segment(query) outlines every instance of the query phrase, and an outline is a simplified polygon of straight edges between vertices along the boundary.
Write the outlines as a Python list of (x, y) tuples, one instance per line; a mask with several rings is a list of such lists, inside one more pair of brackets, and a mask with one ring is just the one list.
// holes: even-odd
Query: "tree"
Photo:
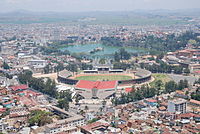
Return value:
[(186, 69), (185, 67), (184, 72), (187, 76), (190, 72), (191, 71), (187, 68)]
[(164, 53), (162, 53), (158, 55), (156, 60), (160, 60), (163, 59), (164, 55)]
[(120, 57), (116, 51), (114, 55), (114, 59), (116, 62), (120, 62)]
[(2, 68), (5, 69), (10, 69), (10, 66), (5, 62), (3, 62)]
[(65, 99), (59, 99), (58, 101), (58, 105), (57, 106), (62, 109), (65, 109), (67, 112), (69, 108), (69, 101)]
[(82, 63), (80, 65), (80, 69), (83, 70), (88, 70), (93, 68), (94, 67), (90, 64)]
[(50, 79), (49, 77), (46, 82), (44, 87), (43, 92), (48, 94), (49, 95), (53, 97), (56, 97), (56, 93), (57, 94), (55, 89), (56, 85), (55, 81)]
[(183, 72), (183, 68), (178, 66), (174, 68), (174, 73), (177, 74), (182, 74)]
[(77, 72), (78, 70), (78, 68), (76, 64), (70, 64), (67, 66), (67, 70), (71, 71), (72, 72)]
[(105, 101), (107, 100), (103, 100), (102, 103), (103, 109), (105, 107), (107, 102)]
[(55, 71), (58, 72), (64, 70), (64, 66), (62, 62), (61, 64), (60, 61), (56, 67), (55, 66)]
[(166, 83), (165, 86), (165, 91), (166, 93), (170, 93), (176, 91), (177, 87), (177, 85), (174, 81), (170, 81)]
[(162, 85), (163, 87), (163, 82), (160, 80), (159, 80), (155, 82), (155, 88), (158, 88), (156, 89), (161, 90)]
[(84, 109), (85, 109), (86, 113), (88, 109), (89, 110), (88, 106), (86, 105)]
[(186, 80), (181, 80), (179, 81), (177, 89), (179, 90), (183, 90), (184, 88), (188, 88), (189, 85), (187, 80), (185, 79)]
[(45, 82), (43, 78), (36, 78), (32, 77), (32, 72), (30, 71), (26, 71), (18, 75), (18, 80), (19, 78), (20, 83), (25, 84), (29, 84), (29, 88), (30, 87), (34, 89), (43, 93), (45, 93), (51, 96), (51, 97), (55, 97), (55, 99), (57, 95), (57, 91), (55, 89), (56, 85), (55, 81), (52, 80), (48, 78), (46, 82)]
[(82, 110), (81, 109), (79, 113), (82, 115), (84, 115), (86, 113)]
[(118, 62), (121, 60), (128, 60), (132, 57), (131, 56), (124, 48), (122, 48), (118, 51), (120, 52), (115, 52), (114, 57), (115, 61)]
[(77, 96), (76, 94), (75, 99), (76, 104), (78, 104), (79, 100), (80, 100), (80, 96), (78, 94)]
[(115, 62), (113, 65), (113, 68), (116, 69), (121, 69), (125, 70), (131, 68), (131, 65), (129, 64), (119, 62)]
[(191, 96), (192, 99), (200, 101), (200, 93), (192, 93)]
[(200, 78), (197, 78), (199, 79), (195, 81), (194, 84), (200, 84)]
[(45, 66), (44, 69), (44, 73), (47, 74), (50, 72), (50, 65), (49, 64)]
[(106, 64), (106, 59), (103, 58), (99, 60), (99, 63), (102, 64)]
[(88, 121), (89, 124), (93, 123), (99, 120), (98, 118), (93, 118), (93, 119)]
[(52, 122), (52, 118), (50, 117), (51, 113), (49, 112), (44, 111), (40, 110), (33, 110), (35, 111), (31, 111), (30, 117), (28, 123), (29, 121), (30, 126), (39, 125), (37, 126), (42, 126), (46, 124), (48, 124)]

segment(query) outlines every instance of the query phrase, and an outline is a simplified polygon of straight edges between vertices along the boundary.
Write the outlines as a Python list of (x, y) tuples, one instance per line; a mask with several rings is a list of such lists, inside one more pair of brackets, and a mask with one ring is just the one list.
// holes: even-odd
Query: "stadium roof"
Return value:
[(75, 87), (81, 89), (112, 89), (116, 87), (118, 81), (92, 81), (80, 80), (76, 85)]

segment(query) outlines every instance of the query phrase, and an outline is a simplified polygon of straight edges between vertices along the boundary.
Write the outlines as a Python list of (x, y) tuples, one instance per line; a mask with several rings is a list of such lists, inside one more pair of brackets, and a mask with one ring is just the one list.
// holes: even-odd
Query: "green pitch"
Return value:
[(95, 76), (80, 76), (75, 78), (75, 79), (80, 80), (96, 81), (105, 81), (110, 80), (108, 81), (117, 80), (129, 80), (133, 78), (131, 76), (121, 75), (104, 75), (106, 76), (101, 75), (97, 75)]

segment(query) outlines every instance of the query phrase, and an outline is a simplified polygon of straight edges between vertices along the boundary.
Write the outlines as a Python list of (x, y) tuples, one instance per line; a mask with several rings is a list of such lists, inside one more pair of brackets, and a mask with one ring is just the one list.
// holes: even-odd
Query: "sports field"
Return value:
[(96, 81), (101, 81), (106, 80), (104, 81), (111, 80), (109, 81), (114, 80), (128, 80), (132, 79), (132, 77), (127, 75), (88, 75), (84, 76), (79, 76), (75, 77), (75, 79), (80, 80)]

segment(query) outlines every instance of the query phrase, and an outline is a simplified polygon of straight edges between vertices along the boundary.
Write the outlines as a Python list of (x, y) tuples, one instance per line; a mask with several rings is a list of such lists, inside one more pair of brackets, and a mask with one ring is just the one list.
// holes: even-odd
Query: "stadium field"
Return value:
[(117, 80), (127, 80), (134, 79), (130, 76), (126, 75), (86, 75), (82, 76), (79, 76), (75, 77), (75, 79), (80, 80), (96, 81), (105, 81), (110, 80), (108, 81)]

